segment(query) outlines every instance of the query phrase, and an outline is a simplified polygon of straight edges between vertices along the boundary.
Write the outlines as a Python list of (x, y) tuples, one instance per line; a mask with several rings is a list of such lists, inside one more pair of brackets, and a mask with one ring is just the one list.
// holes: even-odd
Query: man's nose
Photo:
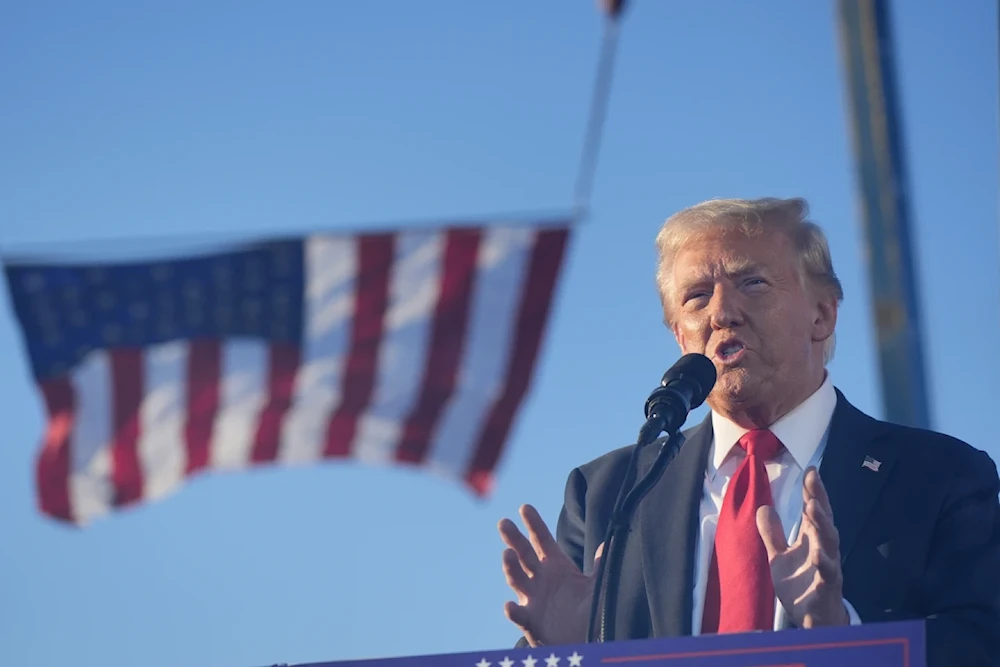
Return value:
[(739, 326), (744, 323), (744, 317), (739, 295), (737, 291), (727, 286), (717, 286), (713, 293), (709, 306), (711, 321), (713, 328), (720, 329), (727, 329)]

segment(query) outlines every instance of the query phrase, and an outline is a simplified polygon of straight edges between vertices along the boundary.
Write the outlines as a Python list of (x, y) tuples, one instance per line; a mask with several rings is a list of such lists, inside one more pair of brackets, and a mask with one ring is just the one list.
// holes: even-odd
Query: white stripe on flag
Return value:
[(308, 238), (305, 243), (305, 303), (303, 319), (303, 340), (302, 361), (295, 380), (293, 401), (283, 420), (278, 460), (287, 463), (299, 463), (317, 460), (323, 455), (329, 418), (341, 399), (343, 373), (350, 337), (355, 300), (355, 278), (357, 270), (356, 238), (346, 237), (320, 237)]
[(259, 417), (268, 395), (269, 345), (263, 342), (250, 340), (231, 340), (221, 347), (219, 411), (212, 437), (210, 462), (213, 467), (224, 469), (243, 468), (249, 466), (251, 453), (259, 422)]
[(427, 348), (441, 286), (443, 255), (447, 234), (424, 231), (401, 234), (397, 239), (384, 329), (372, 402), (359, 420), (353, 453), (360, 460), (371, 463), (392, 461), (407, 417), (418, 399), (426, 363)]
[(536, 234), (533, 228), (486, 228), (478, 260), (478, 274), (473, 297), (471, 316), (455, 394), (448, 401), (438, 431), (433, 437), (427, 460), (428, 468), (449, 477), (463, 478), (474, 454), (483, 423), (506, 376), (523, 285)]
[(137, 447), (144, 482), (143, 495), (144, 499), (155, 499), (167, 494), (183, 481), (187, 459), (185, 434), (187, 390), (187, 376), (189, 345), (185, 340), (153, 346), (146, 351), (144, 368), (145, 390), (140, 408), (140, 437)]
[(113, 442), (112, 425), (113, 416), (110, 361), (107, 352), (97, 351), (89, 354), (72, 373), (71, 380), (76, 399), (74, 426), (70, 442), (71, 460), (69, 486), (70, 502), (74, 518), (79, 524), (111, 510), (114, 493), (111, 478), (112, 462), (110, 448)]

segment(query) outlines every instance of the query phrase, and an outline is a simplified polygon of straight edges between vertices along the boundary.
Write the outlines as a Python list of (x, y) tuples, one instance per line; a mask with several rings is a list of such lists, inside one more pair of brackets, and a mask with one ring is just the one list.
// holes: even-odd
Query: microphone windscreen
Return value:
[(717, 372), (715, 366), (707, 356), (699, 353), (689, 353), (681, 357), (664, 375), (660, 384), (665, 387), (678, 382), (688, 383), (693, 387), (691, 409), (699, 407), (707, 397), (713, 388), (717, 378)]

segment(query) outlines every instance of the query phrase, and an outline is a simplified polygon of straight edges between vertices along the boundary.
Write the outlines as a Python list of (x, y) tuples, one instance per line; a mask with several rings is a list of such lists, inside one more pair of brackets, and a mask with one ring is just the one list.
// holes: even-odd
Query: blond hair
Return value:
[[(774, 230), (784, 233), (792, 243), (798, 258), (798, 273), (803, 285), (830, 291), (836, 297), (838, 304), (843, 300), (843, 289), (834, 269), (827, 239), (821, 228), (808, 219), (809, 206), (805, 199), (797, 198), (783, 199), (773, 198), (754, 199), (715, 199), (702, 202), (672, 215), (665, 221), (656, 238), (658, 257), (656, 281), (662, 303), (666, 306), (666, 296), (669, 290), (673, 259), (684, 244), (693, 238), (710, 230), (722, 228), (735, 229), (750, 238)], [(835, 334), (824, 342), (824, 360), (827, 364), (832, 359), (835, 346)]]

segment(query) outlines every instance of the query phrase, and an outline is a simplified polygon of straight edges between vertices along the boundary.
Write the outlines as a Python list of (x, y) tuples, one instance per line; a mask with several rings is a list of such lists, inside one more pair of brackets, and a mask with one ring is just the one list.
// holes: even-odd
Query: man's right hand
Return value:
[[(584, 575), (573, 561), (561, 549), (535, 508), (524, 504), (520, 509), (520, 515), (528, 531), (527, 539), (512, 521), (503, 518), (497, 525), (502, 538), (509, 548), (503, 552), (502, 563), (507, 582), (517, 595), (518, 603), (507, 601), (504, 608), (506, 617), (520, 628), (531, 646), (583, 643), (586, 639), (595, 575)], [(593, 571), (596, 572), (603, 546), (597, 549)]]

